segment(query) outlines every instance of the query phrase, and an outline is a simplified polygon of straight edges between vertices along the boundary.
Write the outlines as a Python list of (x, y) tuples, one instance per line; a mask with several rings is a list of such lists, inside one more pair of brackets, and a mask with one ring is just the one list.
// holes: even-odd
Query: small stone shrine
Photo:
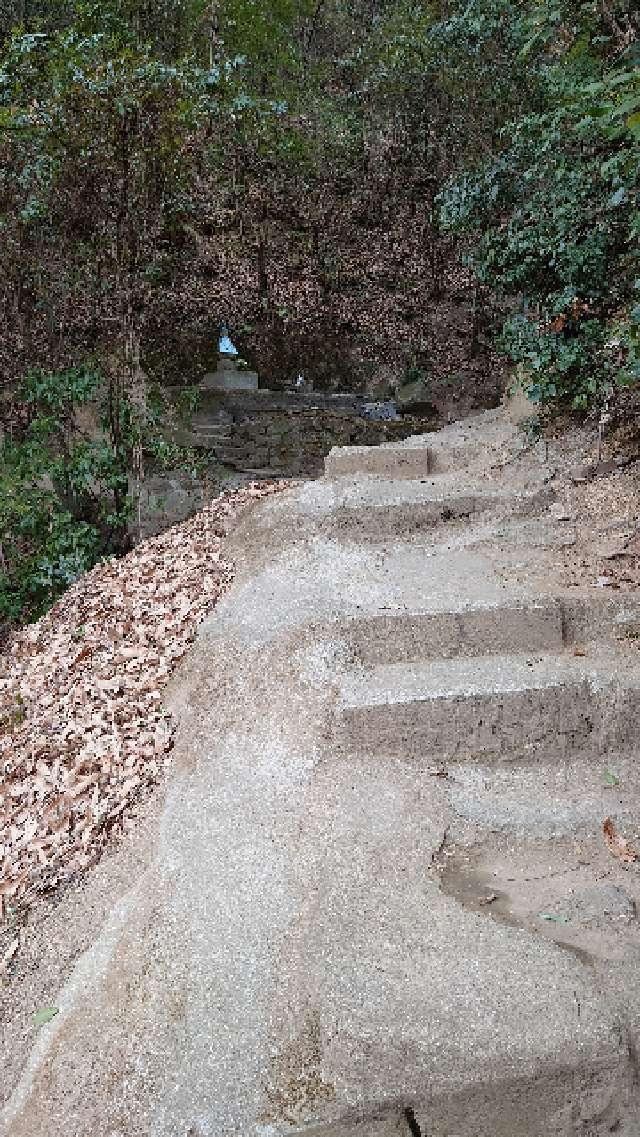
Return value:
[(222, 392), (257, 391), (259, 383), (258, 374), (247, 369), (239, 357), (237, 349), (229, 337), (228, 329), (223, 325), (221, 332), (218, 348), (218, 363), (216, 371), (206, 374), (202, 382), (202, 389)]

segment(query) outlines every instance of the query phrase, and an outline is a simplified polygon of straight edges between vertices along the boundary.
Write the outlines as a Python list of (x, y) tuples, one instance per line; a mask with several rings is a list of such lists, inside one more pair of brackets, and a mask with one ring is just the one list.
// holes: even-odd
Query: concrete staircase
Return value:
[(182, 725), (155, 859), (71, 978), (3, 1119), (6, 1137), (85, 1136), (95, 1131), (126, 1137), (392, 1137), (639, 1137), (638, 1053), (640, 1016), (639, 873), (610, 854), (601, 831), (605, 817), (632, 839), (640, 817), (640, 656), (633, 643), (621, 644), (606, 631), (633, 600), (566, 594), (541, 572), (535, 584), (502, 571), (496, 547), (535, 563), (524, 542), (557, 492), (564, 459), (560, 447), (551, 465), (518, 451), (518, 433), (497, 411), (403, 445), (333, 451), (324, 480), (297, 487), (261, 505), (235, 537), (237, 581), (206, 626), (171, 699)]
[[(533, 660), (526, 654), (467, 660), (438, 660), (417, 664), (388, 664), (348, 678), (342, 685), (344, 733), (358, 752), (370, 753), (381, 750), (407, 759), (427, 753), (432, 761), (560, 761), (589, 750), (598, 758), (603, 751), (602, 731), (611, 736), (612, 724), (603, 725), (607, 707), (601, 706), (585, 670), (555, 656), (543, 655)], [(620, 747), (638, 737), (639, 722), (635, 699), (625, 704), (623, 714), (616, 715), (616, 741)]]

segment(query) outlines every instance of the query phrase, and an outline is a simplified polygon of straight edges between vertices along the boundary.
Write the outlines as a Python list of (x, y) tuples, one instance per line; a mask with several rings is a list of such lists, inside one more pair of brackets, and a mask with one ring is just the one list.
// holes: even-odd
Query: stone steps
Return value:
[(273, 1014), (275, 1034), (286, 1037), (297, 1008), (318, 1043), (315, 1051), (298, 1028), (284, 1054), (281, 1050), (270, 1075), (282, 1094), (280, 1110), (294, 1100), (290, 1068), (291, 1054), (319, 1055), (318, 1067), (306, 1057), (303, 1077), (311, 1070), (326, 1090), (304, 1110), (298, 1124), (284, 1123), (276, 1110), (271, 1136), (362, 1137), (410, 1137), (417, 1122), (424, 1137), (568, 1137), (579, 1132), (563, 1122), (567, 1102), (580, 1101), (585, 1133), (605, 1137), (605, 1131), (590, 1126), (613, 1093), (623, 1109), (627, 1072), (624, 1045), (613, 1028), (612, 1012), (600, 1003), (588, 973), (573, 955), (540, 938), (500, 926), (487, 916), (468, 912), (442, 891), (434, 869), (449, 818), (441, 803), (442, 779), (418, 777), (402, 763), (386, 759), (374, 766), (351, 754), (344, 761), (320, 772), (307, 797), (296, 845), (295, 878), (300, 890), (295, 931), (284, 952), (303, 951), (304, 981), (282, 982)]
[[(552, 497), (545, 470), (515, 465), (496, 475), (504, 451), (517, 444), (516, 431), (493, 412), (406, 446), (331, 455), (331, 478), (294, 487), (251, 511), (235, 547), (236, 581), (204, 626), (171, 699), (178, 727), (174, 766), (153, 863), (54, 1002), (59, 1014), (44, 1030), (4, 1119), (6, 1137), (113, 1131), (268, 1137), (514, 1137), (638, 1137), (640, 1010), (637, 969), (640, 938), (632, 920), (635, 870), (627, 873), (603, 842), (602, 821), (608, 815), (633, 839), (640, 807), (640, 655), (607, 639), (617, 614), (605, 597), (601, 617), (577, 594), (543, 597), (497, 570), (486, 546), (491, 516), (535, 511)], [(583, 925), (554, 923), (555, 912), (604, 910), (609, 894), (589, 894), (615, 875), (626, 940), (610, 921), (601, 935), (601, 970)], [(478, 511), (488, 518), (479, 552), (463, 525), (437, 534), (437, 524)], [(605, 766), (620, 780), (607, 788)], [(583, 889), (573, 908), (573, 881)]]
[(376, 476), (389, 479), (426, 476), (430, 474), (473, 469), (487, 469), (493, 465), (498, 465), (510, 454), (517, 452), (520, 442), (512, 426), (497, 413), (492, 413), (458, 423), (430, 434), (409, 438), (404, 442), (386, 443), (377, 447), (355, 446), (334, 448), (325, 459), (325, 475), (329, 478)]
[(198, 423), (197, 420), (194, 424), (194, 430), (203, 435), (209, 435), (213, 437), (229, 437), (234, 429), (233, 423), (224, 423), (206, 422)]
[(194, 425), (191, 444), (197, 447), (204, 447), (208, 449), (216, 450), (220, 447), (224, 447), (230, 445), (232, 441), (232, 435), (230, 427), (225, 424), (206, 424), (201, 425)]
[(379, 476), (389, 479), (397, 478), (401, 479), (426, 477), (433, 471), (433, 462), (428, 447), (392, 446), (366, 447), (334, 447), (325, 460), (325, 475), (329, 478), (364, 475), (369, 476)]
[[(460, 520), (476, 514), (506, 509), (516, 496), (499, 492), (454, 493), (450, 495), (439, 495), (426, 492), (420, 495), (410, 491), (403, 500), (399, 495), (394, 502), (379, 502), (372, 501), (339, 505), (334, 517), (334, 530), (364, 537), (374, 537), (377, 541), (381, 537), (408, 536), (446, 522)], [(530, 504), (521, 502), (527, 509)]]
[(434, 660), (428, 663), (390, 664), (351, 673), (340, 685), (340, 733), (348, 747), (375, 759), (377, 753), (398, 755), (425, 766), (439, 761), (536, 762), (563, 762), (568, 756), (587, 753), (599, 757), (606, 746), (631, 744), (640, 730), (640, 676), (637, 672), (615, 682), (611, 668), (586, 667), (581, 659), (565, 656), (498, 655), (471, 659)]
[[(552, 597), (534, 596), (517, 583), (501, 581), (486, 556), (463, 549), (452, 556), (446, 549), (434, 551), (408, 542), (379, 543), (316, 538), (299, 547), (284, 540), (281, 519), (284, 497), (274, 498), (281, 549), (264, 559), (265, 542), (260, 538), (254, 543), (250, 576), (245, 586), (237, 580), (235, 592), (243, 597), (245, 622), (255, 630), (258, 623), (280, 636), (311, 621), (330, 635), (340, 635), (360, 664), (408, 661), (426, 658), (516, 652), (526, 647), (539, 652), (563, 649), (564, 608)], [(294, 490), (298, 500), (316, 487), (303, 484)], [(215, 621), (219, 626), (225, 611), (224, 604), (216, 610)], [(586, 613), (580, 619), (580, 631), (586, 630), (589, 622)], [(298, 535), (302, 526), (296, 517), (293, 533)]]
[(520, 651), (524, 645), (533, 653), (559, 651), (563, 650), (563, 618), (560, 605), (551, 599), (547, 601), (513, 602), (443, 611), (403, 611), (391, 613), (363, 614), (351, 622), (347, 632), (349, 642), (361, 665), (370, 666), (392, 663), (419, 663), (429, 658), (477, 657), (489, 654), (507, 654)]
[(449, 766), (443, 786), (457, 821), (459, 838), (464, 844), (464, 823), (473, 825), (474, 841), (479, 827), (493, 835), (500, 833), (520, 836), (524, 833), (533, 841), (585, 834), (600, 834), (604, 818), (612, 816), (619, 830), (635, 833), (640, 812), (640, 772), (636, 749), (632, 746), (623, 751), (607, 747), (596, 761), (593, 755), (573, 757), (559, 763), (486, 765), (476, 762)]
[(418, 480), (367, 477), (357, 480), (342, 478), (332, 481), (311, 483), (298, 505), (305, 517), (316, 517), (324, 533), (356, 539), (378, 541), (391, 538), (407, 539), (419, 532), (429, 530), (440, 524), (482, 514), (490, 515), (527, 516), (548, 506), (555, 498), (555, 491), (541, 474), (536, 480), (520, 487), (517, 483), (506, 487), (488, 477), (480, 482), (456, 474)]

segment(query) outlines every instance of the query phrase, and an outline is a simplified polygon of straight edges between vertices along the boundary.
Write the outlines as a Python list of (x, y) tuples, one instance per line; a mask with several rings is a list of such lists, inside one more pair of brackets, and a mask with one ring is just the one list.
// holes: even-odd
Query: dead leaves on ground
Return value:
[(172, 743), (173, 725), (161, 699), (167, 681), (193, 641), (199, 623), (229, 586), (233, 572), (221, 553), (226, 527), (248, 503), (283, 488), (283, 483), (258, 483), (222, 495), (192, 519), (140, 545), (125, 558), (106, 561), (81, 578), (42, 620), (18, 633), (0, 667), (0, 916), (15, 917), (37, 894), (54, 887), (96, 862), (114, 828), (122, 825), (140, 795), (162, 777)]

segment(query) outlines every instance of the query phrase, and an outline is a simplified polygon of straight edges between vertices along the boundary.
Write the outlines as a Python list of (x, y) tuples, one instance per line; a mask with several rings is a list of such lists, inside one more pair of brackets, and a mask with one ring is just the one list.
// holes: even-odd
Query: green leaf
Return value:
[(619, 785), (619, 778), (612, 771), (607, 768), (603, 773), (603, 781), (605, 786), (612, 787)]
[(57, 1007), (45, 1007), (36, 1012), (34, 1016), (34, 1021), (36, 1026), (44, 1025), (52, 1021), (60, 1011)]
[(550, 922), (553, 922), (561, 924), (566, 924), (570, 922), (566, 916), (549, 913), (541, 912), (539, 915), (540, 919)]

